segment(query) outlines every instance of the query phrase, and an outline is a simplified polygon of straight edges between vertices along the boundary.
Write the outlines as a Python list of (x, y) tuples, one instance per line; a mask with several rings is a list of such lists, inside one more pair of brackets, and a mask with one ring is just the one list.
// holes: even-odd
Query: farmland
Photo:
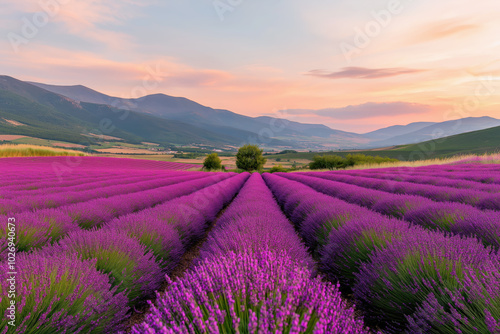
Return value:
[(324, 172), (283, 173), (207, 173), (195, 171), (200, 166), (164, 161), (74, 156), (0, 159), (0, 261), (6, 270), (0, 271), (0, 333), (237, 333), (499, 333), (500, 328), (500, 164), (474, 163)]

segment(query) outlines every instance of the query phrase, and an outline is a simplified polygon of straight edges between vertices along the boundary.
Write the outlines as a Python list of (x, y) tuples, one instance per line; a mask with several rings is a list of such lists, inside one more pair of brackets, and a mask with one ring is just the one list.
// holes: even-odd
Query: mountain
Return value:
[(210, 108), (185, 98), (169, 96), (164, 94), (154, 94), (135, 99), (126, 99), (113, 97), (105, 95), (83, 86), (60, 86), (32, 83), (37, 86), (77, 101), (94, 103), (107, 104), (124, 109), (145, 113), (166, 119), (180, 121), (203, 129), (238, 138), (240, 142), (256, 140), (267, 144), (269, 136), (274, 137), (295, 148), (321, 149), (329, 148), (355, 147), (368, 143), (368, 139), (359, 134), (332, 129), (324, 125), (318, 124), (304, 124), (296, 122), (286, 121), (276, 118), (264, 116), (255, 118), (238, 114), (227, 110)]
[(400, 135), (395, 136), (384, 140), (370, 142), (370, 147), (382, 147), (394, 145), (400, 145), (417, 143), (464, 133), (500, 126), (500, 120), (490, 117), (485, 116), (483, 117), (472, 117), (432, 124), (415, 131)]
[[(146, 141), (164, 144), (197, 144), (234, 147), (247, 143), (256, 143), (266, 148), (287, 148), (317, 151), (373, 148), (412, 144), (462, 133), (500, 126), (500, 120), (489, 117), (468, 118), (438, 123), (428, 122), (419, 122), (406, 125), (396, 125), (363, 134), (359, 134), (333, 129), (321, 124), (305, 124), (267, 116), (255, 117), (244, 116), (227, 110), (210, 108), (183, 97), (176, 97), (163, 94), (154, 94), (135, 99), (128, 99), (112, 97), (81, 85), (69, 86), (60, 86), (20, 81), (13, 78), (0, 76), (0, 129), (2, 133), (17, 134), (38, 133), (46, 131), (43, 138), (54, 136), (69, 138), (81, 138), (83, 133), (94, 131), (103, 119), (110, 119), (113, 124), (113, 137), (118, 137), (130, 142)], [(22, 123), (28, 126), (16, 126), (6, 120)], [(129, 115), (122, 119), (125, 114)]]
[(416, 123), (411, 123), (407, 125), (396, 125), (384, 128), (367, 133), (363, 134), (363, 136), (372, 140), (379, 141), (389, 139), (393, 137), (408, 134), (422, 129), (428, 126), (432, 125), (437, 123), (429, 122), (414, 122)]
[(43, 89), (47, 91), (55, 93), (69, 98), (78, 102), (90, 102), (98, 104), (113, 105), (114, 101), (113, 98), (81, 85), (69, 86), (59, 86), (49, 85), (40, 83), (30, 82), (26, 82)]
[[(154, 142), (165, 145), (178, 144), (186, 145), (195, 143), (216, 146), (229, 146), (240, 142), (239, 138), (203, 129), (178, 121), (162, 119), (148, 114), (120, 109), (107, 105), (75, 101), (69, 98), (7, 76), (0, 76), (0, 134), (14, 134), (66, 141), (80, 144), (89, 142), (90, 137), (102, 134), (118, 138), (131, 143), (138, 143), (143, 141)], [(288, 144), (278, 140), (272, 139), (271, 144), (278, 145)]]

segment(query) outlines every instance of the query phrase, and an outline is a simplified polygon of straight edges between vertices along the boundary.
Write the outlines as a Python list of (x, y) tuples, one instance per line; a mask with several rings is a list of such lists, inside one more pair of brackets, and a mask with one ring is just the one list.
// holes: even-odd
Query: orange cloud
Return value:
[(481, 24), (463, 23), (463, 19), (450, 19), (437, 22), (432, 24), (428, 24), (423, 28), (421, 32), (417, 33), (414, 37), (410, 39), (410, 42), (415, 43), (422, 43), (445, 38), (450, 37), (456, 35), (462, 35), (466, 33), (471, 33), (478, 30), (483, 26), (479, 25)]

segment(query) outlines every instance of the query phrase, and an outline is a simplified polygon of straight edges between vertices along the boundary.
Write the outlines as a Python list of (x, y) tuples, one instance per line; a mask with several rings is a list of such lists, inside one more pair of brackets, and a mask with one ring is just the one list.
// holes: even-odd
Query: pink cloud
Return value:
[(364, 79), (374, 79), (397, 76), (406, 74), (410, 74), (417, 73), (425, 71), (425, 70), (406, 68), (378, 68), (374, 69), (361, 67), (346, 67), (341, 70), (336, 72), (329, 72), (325, 70), (313, 70), (309, 71), (306, 75), (322, 78), (333, 79), (347, 78)]

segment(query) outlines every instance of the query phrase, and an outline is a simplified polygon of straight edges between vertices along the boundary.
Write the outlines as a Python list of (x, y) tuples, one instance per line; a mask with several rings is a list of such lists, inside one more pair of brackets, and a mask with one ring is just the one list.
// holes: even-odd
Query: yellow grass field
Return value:
[(82, 152), (66, 149), (59, 149), (51, 147), (40, 146), (32, 145), (17, 145), (8, 144), (4, 145), (0, 145), (0, 158), (11, 157), (24, 157), (47, 156), (84, 156), (89, 155)]

